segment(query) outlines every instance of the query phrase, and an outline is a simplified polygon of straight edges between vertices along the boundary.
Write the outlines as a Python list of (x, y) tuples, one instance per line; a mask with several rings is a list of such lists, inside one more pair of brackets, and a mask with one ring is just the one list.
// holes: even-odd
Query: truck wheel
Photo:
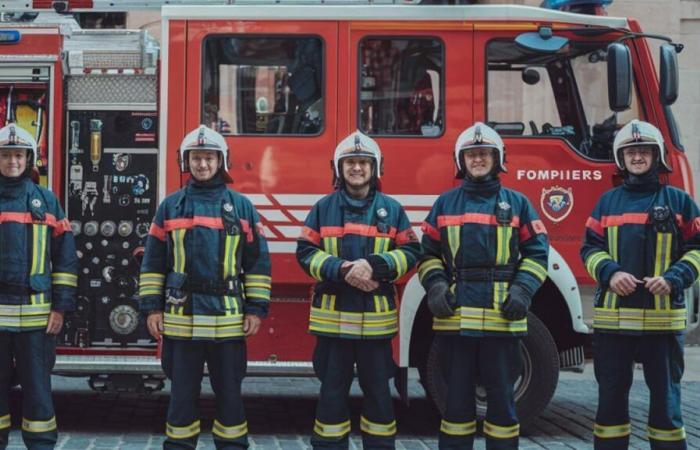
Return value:
[[(543, 411), (553, 396), (558, 382), (559, 370), (559, 359), (556, 345), (546, 326), (534, 314), (528, 313), (528, 335), (522, 338), (521, 345), (522, 371), (517, 376), (514, 393), (515, 397), (517, 415), (523, 428)], [(441, 414), (445, 412), (447, 393), (447, 383), (438, 363), (441, 350), (440, 341), (434, 339), (427, 359), (425, 380), (428, 394), (432, 398)], [(485, 417), (486, 407), (485, 389), (481, 386), (477, 386), (477, 415), (481, 418)]]

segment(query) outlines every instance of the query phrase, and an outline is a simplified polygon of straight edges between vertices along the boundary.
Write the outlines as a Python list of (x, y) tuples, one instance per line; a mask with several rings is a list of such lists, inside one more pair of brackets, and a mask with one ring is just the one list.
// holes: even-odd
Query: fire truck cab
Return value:
[[(296, 240), (311, 206), (332, 189), (331, 157), (336, 143), (356, 128), (373, 137), (383, 149), (385, 168), (381, 188), (403, 204), (416, 232), (439, 194), (457, 185), (452, 150), (457, 135), (476, 120), (489, 123), (503, 136), (508, 154), (503, 182), (527, 194), (547, 227), (551, 243), (548, 278), (533, 300), (528, 333), (522, 344), (523, 369), (515, 386), (519, 415), (525, 423), (544, 409), (555, 391), (560, 370), (583, 371), (594, 284), (580, 261), (579, 250), (586, 220), (599, 196), (618, 182), (611, 149), (614, 132), (633, 117), (653, 123), (663, 132), (673, 170), (667, 181), (693, 194), (692, 175), (670, 107), (678, 93), (677, 44), (662, 45), (658, 76), (649, 45), (636, 20), (602, 16), (602, 0), (586, 14), (514, 5), (294, 5), (163, 6), (159, 73), (152, 41), (142, 33), (61, 31), (50, 52), (64, 57), (46, 62), (53, 74), (52, 111), (53, 144), (48, 145), (49, 185), (61, 195), (74, 228), (81, 256), (80, 309), (64, 331), (56, 373), (90, 375), (95, 388), (127, 386), (134, 377), (157, 387), (161, 375), (154, 346), (136, 312), (134, 274), (138, 269), (138, 253), (157, 202), (181, 187), (187, 178), (179, 170), (176, 150), (185, 133), (203, 123), (223, 133), (231, 150), (233, 188), (249, 197), (260, 212), (272, 256), (273, 286), (270, 314), (258, 335), (249, 341), (250, 374), (312, 376), (313, 337), (307, 333), (311, 280), (295, 260)], [(432, 340), (431, 317), (414, 271), (400, 280), (400, 333), (394, 341), (398, 391), (405, 397), (409, 368), (417, 368), (424, 386), (439, 407), (444, 403), (446, 385), (435, 362), (440, 349)], [(697, 326), (697, 290), (688, 290), (689, 326)], [(35, 67), (35, 62), (3, 55), (0, 67)], [(24, 85), (0, 75), (0, 96)], [(1, 29), (17, 29), (17, 25), (0, 24)]]

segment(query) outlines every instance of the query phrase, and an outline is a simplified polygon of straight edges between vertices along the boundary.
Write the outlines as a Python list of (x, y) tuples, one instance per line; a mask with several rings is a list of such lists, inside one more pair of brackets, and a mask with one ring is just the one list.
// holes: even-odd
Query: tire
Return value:
[[(517, 375), (514, 391), (517, 415), (523, 428), (536, 418), (547, 406), (554, 394), (558, 382), (559, 370), (559, 359), (556, 345), (546, 326), (534, 314), (528, 313), (528, 333), (521, 341), (522, 372)], [(447, 385), (438, 363), (438, 356), (441, 352), (441, 345), (439, 340), (433, 340), (427, 360), (425, 383), (427, 392), (442, 415), (445, 411), (447, 394)], [(477, 415), (481, 420), (485, 416), (486, 410), (485, 389), (481, 386), (477, 386)]]

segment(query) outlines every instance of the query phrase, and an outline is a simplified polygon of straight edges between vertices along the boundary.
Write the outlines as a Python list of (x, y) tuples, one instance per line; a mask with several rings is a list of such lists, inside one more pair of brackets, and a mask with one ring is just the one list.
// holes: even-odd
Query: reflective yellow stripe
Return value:
[(271, 277), (266, 275), (246, 274), (244, 276), (244, 287), (247, 298), (251, 299), (268, 300), (270, 299), (271, 285)]
[(506, 282), (501, 281), (493, 282), (493, 309), (500, 310), (501, 306), (504, 302), (507, 296), (508, 292), (508, 288), (509, 284)]
[(458, 423), (450, 422), (443, 419), (441, 420), (440, 431), (449, 435), (459, 436), (463, 436), (472, 434), (476, 433), (477, 428), (477, 424), (475, 420), (470, 422)]
[(390, 256), (394, 262), (396, 268), (397, 276), (394, 278), (397, 279), (404, 275), (408, 270), (408, 263), (405, 254), (400, 250), (393, 250), (393, 251), (385, 253)]
[(684, 427), (678, 429), (664, 430), (658, 429), (648, 426), (647, 431), (649, 439), (652, 439), (662, 441), (680, 441), (686, 439), (686, 435)]
[[(659, 276), (663, 275), (670, 265), (671, 259), (671, 251), (673, 239), (672, 233), (664, 233), (656, 232), (656, 248), (654, 266), (654, 276)], [(671, 309), (670, 295), (654, 295), (655, 305), (655, 309)]]
[(45, 327), (48, 322), (48, 318), (50, 310), (50, 304), (41, 300), (46, 298), (43, 293), (31, 296), (36, 297), (37, 302), (33, 304), (9, 305), (0, 305), (0, 328), (16, 329)]
[(541, 282), (542, 282), (546, 279), (548, 274), (546, 269), (539, 263), (529, 258), (525, 258), (520, 261), (519, 269), (527, 272), (531, 274)]
[(396, 434), (397, 429), (395, 420), (387, 424), (383, 424), (372, 422), (367, 419), (363, 416), (361, 416), (360, 424), (360, 428), (362, 432), (373, 435), (378, 436), (392, 436)]
[(696, 269), (696, 273), (700, 274), (700, 250), (692, 250), (687, 252), (682, 258), (681, 256), (680, 261), (684, 261), (692, 265)]
[(613, 261), (617, 262), (619, 261), (618, 254), (618, 226), (612, 226), (607, 228), (608, 248), (608, 252), (610, 256)]
[(338, 256), (338, 241), (337, 237), (323, 237), (323, 245), (325, 252), (333, 256)]
[(222, 425), (219, 421), (215, 419), (213, 424), (212, 431), (213, 434), (225, 439), (236, 439), (243, 436), (247, 434), (248, 432), (247, 422), (243, 422), (242, 424), (231, 426), (226, 426)]
[(518, 333), (527, 331), (527, 320), (510, 321), (502, 317), (501, 312), (493, 309), (470, 307), (463, 306), (458, 308), (455, 315), (447, 318), (433, 318), (433, 330), (438, 331), (459, 331), (464, 330), (505, 332)]
[(604, 304), (605, 309), (612, 309), (617, 308), (617, 302), (618, 298), (617, 294), (616, 294), (610, 290), (606, 290), (605, 292), (603, 305)]
[(173, 439), (186, 439), (198, 435), (200, 432), (200, 422), (201, 421), (197, 420), (188, 426), (180, 427), (169, 424), (171, 423), (166, 423), (166, 435)]
[(33, 237), (32, 244), (32, 258), (30, 275), (33, 275), (45, 273), (46, 257), (45, 259), (46, 254), (47, 232), (48, 226), (43, 224), (32, 224), (32, 233)]
[(145, 272), (140, 274), (139, 281), (139, 296), (141, 297), (149, 295), (160, 295), (163, 293), (163, 289), (165, 281), (165, 275), (160, 273), (150, 272)]
[(631, 435), (631, 426), (630, 422), (625, 424), (607, 426), (596, 424), (594, 424), (594, 435), (599, 438), (605, 439), (614, 438), (625, 437)]
[(594, 328), (621, 330), (650, 331), (681, 331), (686, 329), (686, 308), (661, 310), (634, 308), (621, 308), (617, 309), (603, 308), (594, 308)]
[(388, 238), (379, 237), (375, 237), (374, 240), (374, 249), (373, 253), (377, 254), (387, 252), (389, 247), (390, 239)]
[(50, 419), (46, 421), (34, 421), (23, 418), (22, 423), (22, 430), (27, 432), (34, 433), (40, 433), (52, 431), (57, 429), (57, 426), (55, 416)]
[(612, 259), (609, 254), (603, 251), (598, 251), (592, 253), (586, 258), (585, 265), (587, 271), (595, 281), (599, 281), (597, 275), (598, 266), (604, 261), (611, 261)]
[(448, 242), (449, 247), (452, 257), (452, 261), (454, 261), (460, 246), (460, 239), (461, 239), (460, 235), (461, 227), (458, 225), (451, 225), (446, 227), (447, 228)]
[(73, 287), (77, 287), (77, 275), (71, 273), (59, 272), (54, 272), (51, 274), (52, 278), (52, 285), (64, 285)]
[(442, 260), (437, 258), (427, 258), (421, 262), (418, 268), (420, 282), (424, 279), (428, 273), (434, 270), (444, 270), (445, 268)]
[(11, 425), (11, 419), (10, 414), (6, 414), (8, 415), (0, 416), (0, 430), (3, 429), (9, 428)]
[(331, 255), (320, 250), (318, 250), (311, 259), (309, 266), (309, 271), (312, 277), (322, 282), (321, 269), (324, 261), (331, 257)]
[(327, 438), (336, 438), (341, 437), (349, 433), (351, 428), (350, 420), (337, 424), (325, 424), (316, 419), (314, 426), (314, 433), (322, 437)]
[(312, 307), (310, 312), (309, 329), (312, 332), (342, 336), (363, 336), (374, 337), (392, 335), (398, 331), (398, 315), (396, 309), (385, 312), (354, 312), (336, 311), (320, 308)]
[(497, 439), (509, 439), (514, 438), (519, 436), (519, 432), (520, 426), (517, 424), (510, 426), (502, 427), (504, 426), (498, 426), (487, 421), (484, 421), (483, 428), (484, 434)]
[(509, 226), (502, 226), (498, 225), (496, 229), (496, 265), (503, 265), (507, 264), (510, 258), (510, 241), (512, 236), (512, 232), (513, 228)]
[(243, 336), (243, 314), (219, 315), (215, 316), (209, 315), (182, 315), (182, 308), (179, 308), (179, 314), (173, 314), (167, 311), (164, 317), (164, 334), (167, 336), (190, 338), (217, 339)]
[(186, 229), (176, 229), (172, 231), (173, 247), (173, 271), (180, 273), (185, 273), (185, 266), (186, 258), (184, 244), (184, 240)]

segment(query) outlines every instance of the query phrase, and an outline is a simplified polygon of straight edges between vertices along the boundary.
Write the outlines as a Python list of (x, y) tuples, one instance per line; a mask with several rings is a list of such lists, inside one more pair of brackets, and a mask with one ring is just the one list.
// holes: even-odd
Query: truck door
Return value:
[(600, 196), (616, 183), (612, 151), (613, 134), (617, 129), (633, 118), (641, 118), (636, 87), (633, 91), (632, 108), (617, 115), (608, 109), (605, 51), (611, 36), (594, 38), (558, 33), (570, 38), (569, 44), (557, 53), (538, 53), (518, 45), (513, 41), (520, 33), (537, 30), (534, 25), (511, 26), (506, 30), (485, 29), (476, 32), (475, 85), (480, 87), (476, 91), (477, 116), (487, 121), (501, 133), (506, 144), (508, 173), (503, 177), (504, 183), (525, 193), (536, 207), (548, 230), (551, 246), (562, 255), (573, 270), (579, 284), (592, 283), (578, 256), (586, 220)]
[(309, 278), (302, 272), (295, 258), (296, 242), (306, 215), (316, 201), (331, 190), (330, 160), (337, 141), (337, 88), (338, 80), (337, 23), (332, 21), (239, 21), (223, 20), (188, 20), (187, 25), (186, 104), (184, 114), (184, 129), (189, 130), (203, 123), (224, 134), (229, 146), (234, 190), (247, 194), (260, 213), (271, 252), (274, 302), (266, 327), (271, 333), (262, 333), (251, 341), (250, 354), (252, 359), (271, 361), (309, 361), (313, 338), (307, 333)]

